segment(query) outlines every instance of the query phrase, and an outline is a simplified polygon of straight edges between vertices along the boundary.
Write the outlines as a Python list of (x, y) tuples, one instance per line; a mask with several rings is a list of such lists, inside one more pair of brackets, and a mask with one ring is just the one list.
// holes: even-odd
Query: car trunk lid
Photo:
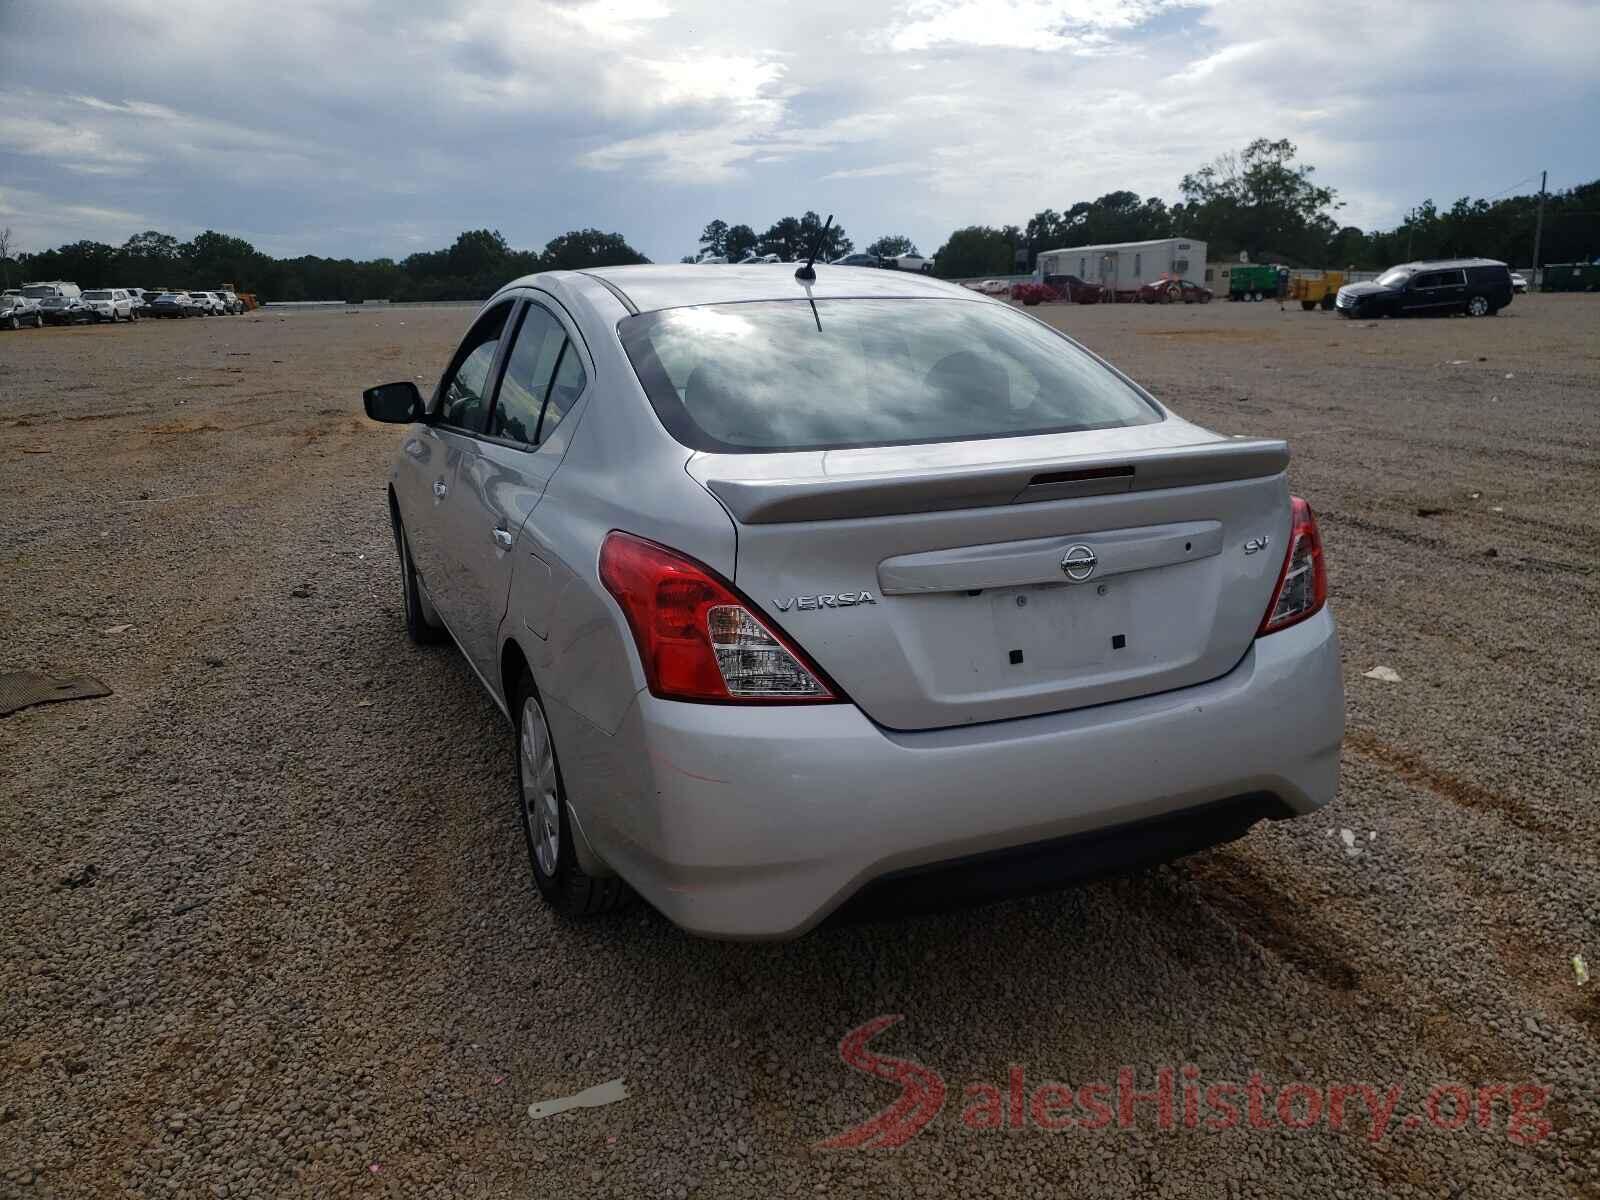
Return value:
[(1202, 682), (1228, 672), (1247, 651), (1271, 596), (1288, 533), (1287, 446), (1281, 441), (1228, 439), (1171, 418), (1161, 423), (1118, 429), (931, 445), (783, 453), (695, 454), (687, 470), (723, 502), (739, 529), (735, 582), (766, 617), (788, 633), (873, 720), (893, 729), (924, 729), (1037, 715), (1116, 701)]

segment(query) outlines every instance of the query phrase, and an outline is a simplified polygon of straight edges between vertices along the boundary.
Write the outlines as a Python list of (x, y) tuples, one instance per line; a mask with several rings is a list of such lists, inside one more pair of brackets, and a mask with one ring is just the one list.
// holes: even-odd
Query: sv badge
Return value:
[(1267, 548), (1270, 538), (1264, 535), (1250, 539), (1244, 545), (1244, 553), (1248, 555), (1254, 554)]

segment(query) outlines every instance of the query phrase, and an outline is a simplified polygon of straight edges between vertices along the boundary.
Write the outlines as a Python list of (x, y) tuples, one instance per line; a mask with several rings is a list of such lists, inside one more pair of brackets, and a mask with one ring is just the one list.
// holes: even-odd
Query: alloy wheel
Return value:
[(553, 749), (548, 727), (537, 699), (530, 695), (524, 699), (521, 716), (519, 768), (522, 799), (529, 833), (538, 867), (547, 879), (554, 876), (559, 862), (560, 845), (559, 793)]

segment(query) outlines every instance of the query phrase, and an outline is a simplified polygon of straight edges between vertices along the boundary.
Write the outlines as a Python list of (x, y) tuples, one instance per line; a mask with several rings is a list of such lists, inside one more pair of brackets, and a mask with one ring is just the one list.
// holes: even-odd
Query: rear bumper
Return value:
[[(1255, 643), (1234, 671), (1205, 685), (1061, 714), (917, 733), (886, 732), (851, 705), (750, 708), (670, 703), (641, 692), (616, 734), (607, 735), (556, 705), (551, 713), (571, 801), (592, 847), (655, 906), (689, 931), (723, 938), (782, 938), (806, 931), (876, 879), (1024, 846), (1031, 865), (1010, 871), (1022, 889), (1050, 882), (1052, 851), (1083, 858), (1083, 842), (1039, 845), (1107, 830), (1130, 834), (1127, 866), (1180, 853), (1239, 835), (1257, 816), (1306, 814), (1329, 802), (1336, 788), (1345, 709), (1337, 637), (1327, 611)], [(1161, 818), (1210, 806), (1220, 821), (1162, 822)], [(1153, 821), (1175, 838), (1141, 836), (1136, 823)], [(1060, 879), (1085, 874), (1058, 860)]]

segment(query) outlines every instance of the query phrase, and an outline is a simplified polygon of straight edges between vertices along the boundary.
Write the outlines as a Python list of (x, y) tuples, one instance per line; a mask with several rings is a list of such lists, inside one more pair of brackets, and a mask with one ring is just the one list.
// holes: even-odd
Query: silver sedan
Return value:
[(728, 939), (796, 936), (829, 916), (983, 899), (1137, 866), (1238, 837), (1258, 820), (1309, 814), (1335, 795), (1345, 705), (1318, 527), (1309, 505), (1288, 492), (1284, 442), (1225, 437), (1184, 421), (1101, 358), (1010, 305), (912, 273), (772, 267), (628, 266), (528, 276), (505, 287), (482, 308), (429, 399), (408, 382), (369, 389), (367, 415), (407, 426), (386, 487), (413, 640), (453, 639), (512, 724), (518, 801), (534, 884), (569, 916), (614, 909), (636, 892), (687, 930)]

